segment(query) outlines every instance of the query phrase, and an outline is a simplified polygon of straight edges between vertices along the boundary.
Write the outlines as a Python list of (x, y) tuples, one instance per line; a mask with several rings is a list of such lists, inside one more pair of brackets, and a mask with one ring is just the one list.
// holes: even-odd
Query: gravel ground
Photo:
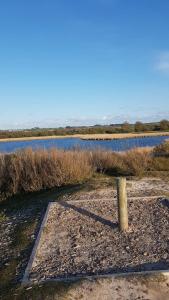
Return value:
[(131, 272), (136, 271), (169, 269), (169, 257), (167, 248), (169, 217), (169, 201), (161, 198), (152, 199), (147, 197), (143, 199), (129, 201), (128, 205), (129, 209), (129, 232), (125, 233), (120, 233), (117, 225), (117, 206), (116, 201), (108, 200), (92, 201), (88, 200), (84, 201), (68, 202), (64, 201), (52, 204), (50, 208), (46, 225), (41, 238), (36, 256), (34, 260), (32, 271), (29, 278), (34, 281), (38, 281), (55, 278), (64, 278), (70, 276), (104, 274), (123, 272)]
[[(165, 195), (169, 195), (169, 185), (167, 179), (166, 181), (162, 180), (159, 178), (142, 178), (144, 179), (132, 180), (127, 180), (127, 191), (128, 197), (139, 197), (154, 196), (159, 195), (157, 196)], [(80, 194), (78, 193), (73, 195), (69, 197), (65, 196), (66, 201), (67, 200), (86, 200), (91, 199), (89, 200), (97, 199), (101, 199), (105, 198), (109, 199), (117, 196), (116, 190), (112, 187), (102, 189), (100, 183), (100, 188), (96, 190), (92, 190), (85, 193), (84, 192)]]
[[(15, 299), (16, 287), (18, 287), (22, 278), (32, 250), (47, 204), (51, 201), (55, 201), (62, 200), (66, 201), (82, 199), (80, 200), (88, 200), (108, 198), (112, 198), (116, 196), (116, 193), (111, 184), (113, 179), (105, 176), (95, 180), (94, 183), (85, 185), (84, 189), (74, 189), (70, 192), (67, 188), (60, 192), (58, 190), (54, 191), (44, 192), (37, 194), (23, 196), (22, 199), (18, 198), (5, 201), (1, 206), (0, 223), (0, 275), (1, 279), (0, 284), (0, 299)], [(165, 195), (169, 196), (169, 187), (168, 180), (164, 181), (157, 178), (143, 178), (145, 179), (128, 181), (128, 196), (141, 196)], [(94, 294), (102, 295), (103, 289), (102, 284), (98, 289), (98, 284), (90, 281), (89, 286), (91, 283)], [(70, 295), (70, 299), (79, 299), (80, 287), (76, 291), (72, 291), (72, 298)], [(160, 287), (160, 283), (156, 286), (163, 290), (163, 292), (168, 293), (168, 284), (166, 281), (165, 288)], [(88, 284), (83, 292), (85, 296), (89, 294)], [(101, 296), (97, 298), (98, 299), (109, 299)], [(110, 290), (109, 282), (106, 288), (106, 290)], [(61, 223), (55, 230), (61, 229)], [(88, 296), (89, 299), (97, 299), (93, 296), (93, 298)], [(142, 239), (141, 233), (138, 238)], [(139, 278), (137, 283), (141, 284)], [(30, 297), (29, 296), (27, 299), (35, 299)], [(133, 299), (126, 296), (126, 299)], [(4, 212), (5, 218), (2, 217)], [(7, 298), (7, 294), (9, 294), (9, 298)], [(60, 230), (61, 234), (65, 235)], [(48, 265), (48, 260), (45, 264)], [(119, 299), (124, 299), (119, 296)], [(114, 233), (116, 229), (114, 226)], [(43, 277), (41, 273), (40, 277)], [(167, 264), (167, 259), (165, 261)]]

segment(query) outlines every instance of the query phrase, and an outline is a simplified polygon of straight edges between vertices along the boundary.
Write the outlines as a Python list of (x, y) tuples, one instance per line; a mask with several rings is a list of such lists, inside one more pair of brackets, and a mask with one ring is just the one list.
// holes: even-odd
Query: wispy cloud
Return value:
[(112, 115), (97, 116), (89, 117), (85, 116), (81, 117), (64, 118), (46, 119), (42, 119), (38, 121), (32, 121), (16, 123), (16, 122), (5, 124), (1, 124), (0, 122), (0, 129), (20, 129), (25, 128), (40, 127), (53, 128), (63, 126), (63, 127), (68, 126), (85, 126), (99, 124), (113, 124), (121, 123), (125, 121), (127, 121), (133, 123), (139, 120), (139, 121), (148, 122), (152, 121), (153, 122), (158, 121), (162, 119), (169, 119), (169, 111), (161, 111), (159, 112), (154, 112), (154, 114), (153, 114), (149, 112), (144, 112), (140, 113), (138, 112), (134, 112), (131, 114), (127, 113), (129, 114), (124, 113), (117, 115), (116, 114)]
[(161, 52), (159, 56), (157, 58), (155, 64), (155, 69), (161, 72), (169, 74), (169, 51), (163, 51), (165, 52)]

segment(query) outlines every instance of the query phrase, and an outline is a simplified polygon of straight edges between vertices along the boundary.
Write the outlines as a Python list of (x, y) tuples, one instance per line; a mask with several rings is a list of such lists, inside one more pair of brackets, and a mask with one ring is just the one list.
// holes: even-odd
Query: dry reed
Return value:
[(34, 151), (30, 148), (12, 154), (0, 155), (0, 189), (1, 193), (12, 195), (17, 193), (24, 192), (38, 191), (44, 189), (65, 185), (77, 183), (81, 182), (89, 178), (92, 174), (92, 168), (90, 162), (89, 156), (86, 151), (67, 151), (52, 149), (48, 151), (46, 150), (38, 150)]
[(90, 151), (77, 149), (68, 151), (55, 149), (45, 150), (33, 150), (30, 148), (9, 154), (0, 154), (0, 193), (6, 196), (13, 195), (18, 193), (38, 191), (43, 189), (47, 189), (55, 187), (59, 187), (64, 185), (80, 183), (88, 179), (96, 172), (106, 173), (117, 176), (122, 175), (131, 175), (142, 176), (146, 171), (163, 170), (169, 170), (169, 160), (165, 157), (156, 157), (153, 150), (150, 148), (137, 148), (124, 152), (118, 153), (99, 149)]

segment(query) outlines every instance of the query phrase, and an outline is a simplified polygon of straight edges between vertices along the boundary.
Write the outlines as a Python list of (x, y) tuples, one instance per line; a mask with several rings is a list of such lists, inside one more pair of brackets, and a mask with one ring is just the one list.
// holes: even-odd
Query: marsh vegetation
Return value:
[(142, 176), (149, 173), (156, 172), (169, 172), (169, 143), (167, 141), (161, 145), (154, 148), (137, 148), (124, 152), (119, 153), (99, 149), (90, 151), (78, 149), (67, 151), (55, 149), (45, 150), (33, 150), (30, 148), (9, 154), (0, 154), (0, 190), (1, 196), (5, 197), (29, 192), (33, 192), (72, 184), (76, 184), (84, 182), (90, 178), (96, 173), (104, 173), (116, 176), (122, 175), (129, 176)]

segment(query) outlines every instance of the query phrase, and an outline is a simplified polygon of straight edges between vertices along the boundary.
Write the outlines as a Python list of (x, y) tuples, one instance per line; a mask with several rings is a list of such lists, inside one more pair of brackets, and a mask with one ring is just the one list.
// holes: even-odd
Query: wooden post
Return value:
[(128, 218), (127, 201), (126, 184), (126, 178), (124, 177), (119, 177), (121, 178), (117, 178), (117, 195), (118, 207), (118, 211), (119, 229), (122, 231), (127, 231), (128, 229)]

